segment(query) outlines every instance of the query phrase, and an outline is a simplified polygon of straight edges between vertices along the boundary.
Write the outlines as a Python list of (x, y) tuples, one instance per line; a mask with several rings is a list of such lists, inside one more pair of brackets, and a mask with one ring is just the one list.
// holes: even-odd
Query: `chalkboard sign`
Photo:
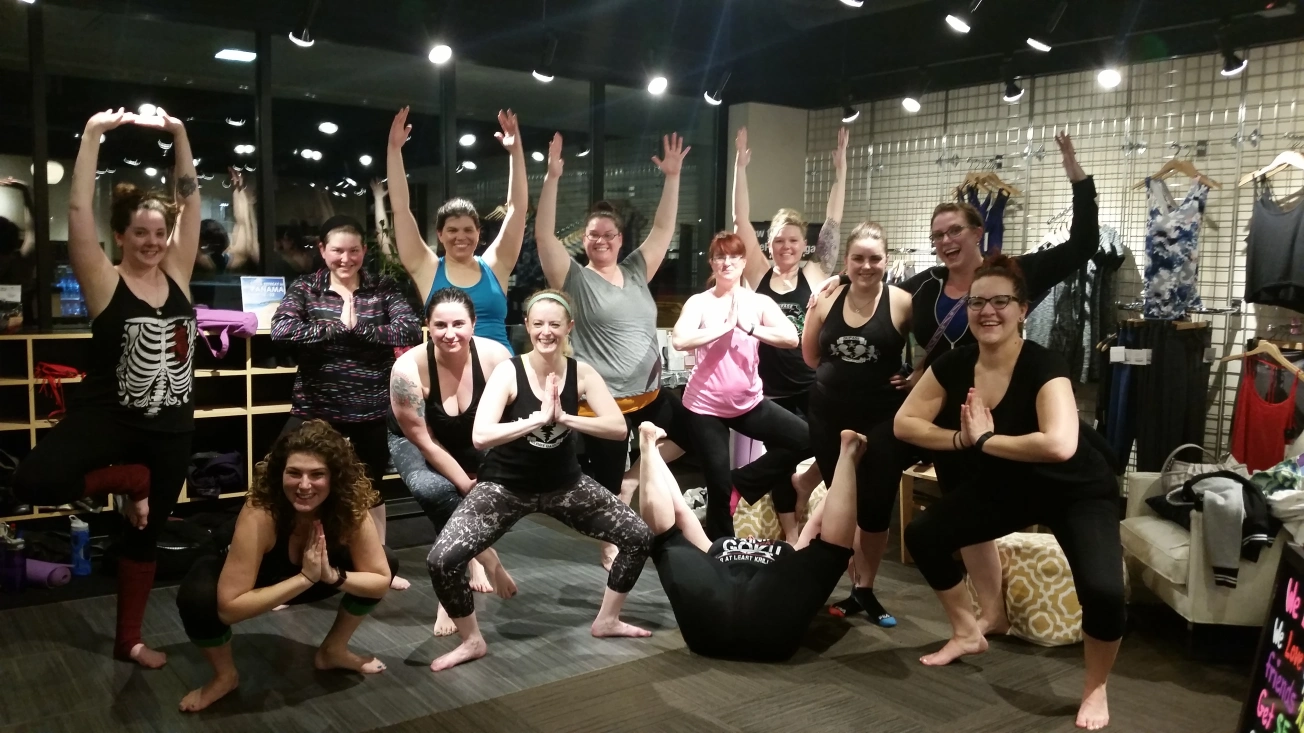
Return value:
[(1237, 729), (1237, 733), (1297, 733), (1304, 728), (1304, 708), (1301, 704), (1301, 684), (1304, 680), (1304, 554), (1296, 545), (1287, 545), (1284, 549), (1277, 574), (1273, 598), (1259, 644), (1252, 673), (1252, 683)]

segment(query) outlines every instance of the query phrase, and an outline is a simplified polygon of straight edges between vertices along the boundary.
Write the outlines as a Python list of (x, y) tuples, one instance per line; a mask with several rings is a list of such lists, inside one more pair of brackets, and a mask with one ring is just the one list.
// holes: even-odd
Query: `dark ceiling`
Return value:
[[(850, 95), (856, 102), (902, 95), (925, 67), (932, 90), (1000, 80), (1002, 60), (1013, 55), (1014, 73), (1023, 76), (1096, 67), (1108, 60), (1132, 61), (1216, 51), (1215, 31), (1228, 21), (1230, 41), (1240, 47), (1304, 37), (1304, 11), (1262, 18), (1265, 7), (1294, 5), (1282, 0), (1071, 0), (1052, 38), (1055, 48), (1049, 55), (1029, 50), (1024, 39), (1044, 29), (1057, 0), (982, 0), (966, 37), (950, 31), (942, 21), (947, 12), (964, 9), (973, 0), (867, 0), (856, 10), (836, 0), (547, 0), (365, 0), (320, 0), (312, 31), (319, 39), (426, 55), (434, 37), (442, 32), (450, 38), (459, 58), (485, 65), (527, 71), (537, 64), (546, 31), (558, 37), (554, 70), (559, 76), (644, 87), (649, 65), (665, 65), (673, 93), (696, 97), (716, 85), (723, 71), (732, 71), (726, 101), (758, 101), (810, 108), (835, 105)], [(311, 0), (41, 0), (91, 10), (147, 14), (155, 18), (285, 34), (300, 20)]]

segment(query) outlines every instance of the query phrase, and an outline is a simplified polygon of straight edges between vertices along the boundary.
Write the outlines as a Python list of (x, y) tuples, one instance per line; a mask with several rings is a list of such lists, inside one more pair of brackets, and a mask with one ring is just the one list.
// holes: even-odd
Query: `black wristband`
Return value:
[(988, 431), (979, 437), (975, 442), (973, 447), (980, 452), (981, 452), (986, 441), (995, 435), (993, 431)]
[(749, 336), (753, 336), (756, 325), (754, 324), (748, 329), (747, 334)]
[(839, 283), (842, 285), (850, 285), (851, 281), (850, 275), (844, 272), (839, 275)]
[(331, 584), (331, 587), (336, 588), (340, 588), (344, 584), (346, 577), (346, 572), (342, 569), (337, 569), (337, 580)]

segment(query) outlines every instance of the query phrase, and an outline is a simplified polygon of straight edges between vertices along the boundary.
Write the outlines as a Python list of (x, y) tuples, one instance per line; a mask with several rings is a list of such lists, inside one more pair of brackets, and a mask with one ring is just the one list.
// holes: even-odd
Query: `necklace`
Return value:
[(871, 297), (868, 302), (863, 305), (865, 306), (858, 306), (852, 297), (849, 289), (848, 291), (846, 299), (848, 303), (855, 312), (864, 316), (864, 308), (866, 308), (874, 302), (874, 298)]

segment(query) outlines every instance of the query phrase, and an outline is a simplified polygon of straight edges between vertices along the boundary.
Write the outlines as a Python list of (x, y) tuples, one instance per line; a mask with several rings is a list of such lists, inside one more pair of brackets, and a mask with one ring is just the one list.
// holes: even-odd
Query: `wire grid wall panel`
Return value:
[[(1071, 205), (1071, 193), (1053, 137), (1058, 130), (1071, 133), (1081, 166), (1096, 180), (1101, 224), (1116, 228), (1128, 252), (1116, 279), (1119, 304), (1137, 302), (1142, 291), (1149, 206), (1143, 180), (1173, 157), (1187, 158), (1223, 187), (1210, 191), (1199, 246), (1199, 290), (1206, 307), (1228, 307), (1245, 296), (1245, 237), (1255, 198), (1253, 186), (1237, 187), (1239, 177), (1270, 162), (1283, 149), (1304, 147), (1304, 42), (1250, 49), (1247, 72), (1230, 79), (1221, 76), (1222, 57), (1215, 54), (1134, 64), (1123, 71), (1124, 82), (1114, 90), (1101, 89), (1090, 71), (1019, 80), (1027, 92), (1017, 105), (1002, 101), (1003, 85), (982, 85), (926, 95), (919, 115), (906, 114), (897, 99), (860, 105), (865, 112), (851, 127), (844, 237), (854, 223), (871, 218), (886, 227), (891, 258), (906, 257), (919, 269), (938, 263), (926, 238), (934, 205), (952, 198), (969, 170), (991, 170), (1023, 192), (1006, 208), (1003, 251), (1014, 254), (1035, 250), (1060, 226), (1049, 222)], [(1218, 355), (1237, 353), (1253, 335), (1295, 338), (1300, 332), (1300, 314), (1281, 308), (1245, 304), (1238, 314), (1194, 314), (1193, 319), (1209, 322)], [(837, 107), (809, 114), (805, 199), (807, 212), (823, 208), (834, 176), (830, 158), (842, 114)], [(1215, 366), (1209, 393), (1205, 445), (1221, 452), (1228, 448), (1240, 363)], [(1304, 173), (1293, 171), (1272, 178), (1277, 198), (1304, 187)], [(1079, 391), (1079, 406), (1085, 418), (1094, 418), (1094, 386)], [(1188, 194), (1189, 181), (1176, 175), (1165, 182), (1178, 203)], [(1137, 311), (1120, 310), (1119, 318), (1139, 318)]]

